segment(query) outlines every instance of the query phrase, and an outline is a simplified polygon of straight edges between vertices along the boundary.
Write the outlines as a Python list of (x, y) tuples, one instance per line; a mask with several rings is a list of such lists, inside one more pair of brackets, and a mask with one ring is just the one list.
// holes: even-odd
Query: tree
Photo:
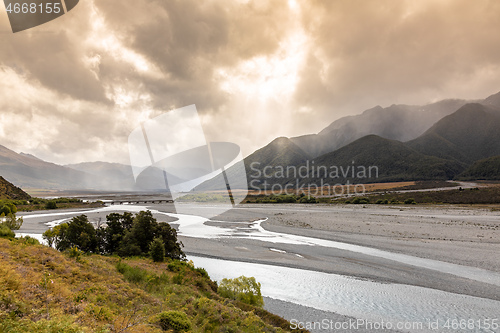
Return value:
[(125, 232), (131, 228), (133, 223), (133, 215), (128, 212), (122, 213), (124, 214), (114, 213), (108, 214), (106, 217), (106, 227), (100, 228), (98, 230), (98, 240), (100, 247), (101, 253), (111, 254), (116, 253), (123, 239)]
[(167, 223), (161, 222), (163, 223), (158, 223), (157, 229), (156, 231), (156, 235), (161, 238), (164, 244), (165, 250), (165, 255), (172, 259), (176, 259), (183, 260), (185, 259), (185, 255), (181, 248), (183, 244), (177, 240), (177, 234), (176, 230)]
[(80, 250), (86, 252), (96, 252), (97, 246), (97, 242), (96, 231), (92, 224), (88, 220), (86, 215), (75, 216), (70, 222), (58, 225), (53, 228), (48, 230), (43, 234), (43, 238), (47, 240), (49, 246), (54, 245), (58, 250), (63, 251), (72, 247), (76, 247)]
[(44, 232), (42, 236), (48, 243), (50, 247), (54, 246), (58, 251), (63, 251), (71, 247), (71, 245), (67, 237), (68, 223), (63, 223), (56, 226)]
[(153, 218), (152, 214), (149, 210), (147, 211), (141, 211), (135, 216), (133, 224), (131, 230), (130, 229), (131, 236), (136, 245), (140, 248), (142, 253), (144, 254), (148, 253), (149, 249), (149, 243), (153, 240), (155, 236), (155, 232), (157, 228), (157, 223), (155, 218)]
[(249, 277), (241, 276), (234, 279), (228, 279), (224, 278), (221, 282), (218, 288), (218, 292), (221, 296), (235, 300), (238, 300), (247, 304), (262, 307), (264, 303), (261, 293), (261, 284), (257, 282), (254, 277)]
[(177, 239), (177, 235), (175, 229), (171, 228), (167, 223), (158, 223), (150, 211), (141, 211), (134, 218), (130, 230), (126, 230), (119, 246), (117, 253), (121, 256), (125, 256), (148, 255), (150, 251), (149, 247), (152, 241), (158, 237), (162, 240), (165, 251), (165, 256), (174, 259), (184, 259), (185, 255), (181, 248), (182, 244)]
[(18, 218), (17, 219), (14, 213), (10, 213), (5, 217), (5, 221), (1, 224), (7, 226), (9, 229), (14, 230), (19, 230), (23, 223), (23, 219), (22, 217)]
[(82, 251), (87, 252), (96, 252), (97, 242), (96, 231), (92, 224), (88, 220), (86, 215), (75, 216), (68, 224), (67, 235), (68, 240), (71, 244), (71, 247), (75, 246)]
[(161, 237), (155, 237), (149, 246), (151, 258), (152, 258), (154, 262), (163, 262), (165, 257), (165, 248), (164, 243)]

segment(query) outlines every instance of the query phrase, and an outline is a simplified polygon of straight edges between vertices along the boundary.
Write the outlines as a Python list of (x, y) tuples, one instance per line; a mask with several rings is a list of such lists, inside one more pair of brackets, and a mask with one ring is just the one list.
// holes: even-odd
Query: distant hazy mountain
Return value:
[(0, 176), (0, 199), (24, 200), (28, 200), (31, 198), (30, 195), (25, 192), (20, 188), (14, 185)]
[[(168, 192), (168, 186), (165, 181), (165, 176), (161, 168), (154, 167), (150, 167), (142, 171), (139, 176), (135, 180), (131, 165), (117, 163), (99, 162), (84, 162), (84, 163), (65, 165), (68, 167), (85, 173), (89, 175), (85, 183), (87, 188), (92, 189), (114, 191), (157, 191)], [(181, 183), (183, 180), (170, 175), (169, 179), (176, 183)]]
[(5, 147), (0, 145), (0, 175), (7, 179), (11, 182), (23, 188), (63, 189), (80, 189), (85, 188), (85, 184), (87, 177), (85, 173), (41, 160), (31, 155), (19, 154)]
[(500, 155), (500, 111), (484, 105), (475, 103), (465, 105), (452, 114), (441, 119), (428, 130), (423, 135), (416, 139), (408, 142), (408, 146), (424, 154), (443, 158), (452, 159), (469, 164), (475, 161), (493, 156)]
[(481, 102), (481, 104), (486, 105), (486, 106), (498, 109), (500, 109), (500, 92), (490, 96)]
[(306, 152), (314, 157), (333, 151), (367, 135), (374, 134), (389, 139), (401, 141), (407, 141), (416, 138), (423, 133), (437, 121), (443, 117), (452, 113), (468, 102), (464, 100), (450, 99), (423, 106), (395, 105), (385, 108), (378, 106), (365, 111), (359, 115), (344, 117), (333, 122), (319, 133), (291, 138), (291, 140)]
[(87, 177), (86, 184), (88, 188), (122, 191), (128, 191), (133, 189), (135, 184), (131, 166), (117, 163), (97, 162), (87, 162), (83, 163), (66, 165), (66, 167), (83, 172), (93, 177)]
[(27, 154), (27, 153), (20, 152), (19, 155), (32, 158), (38, 160), (42, 160), (37, 157), (31, 154)]
[(461, 180), (500, 180), (500, 156), (496, 156), (481, 160), (476, 162), (461, 174), (457, 178)]

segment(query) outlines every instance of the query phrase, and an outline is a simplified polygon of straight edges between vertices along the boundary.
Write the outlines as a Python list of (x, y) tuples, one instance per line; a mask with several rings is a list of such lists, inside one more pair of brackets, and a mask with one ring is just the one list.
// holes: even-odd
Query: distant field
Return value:
[[(360, 184), (346, 185), (331, 187), (316, 188), (312, 185), (308, 190), (308, 187), (303, 187), (300, 191), (307, 195), (318, 196), (340, 196), (355, 193), (370, 192), (404, 190), (409, 190), (432, 189), (437, 188), (458, 186), (458, 183), (443, 181), (410, 181), (406, 182), (394, 182), (380, 183)], [(284, 193), (284, 191), (258, 190), (250, 190), (248, 193), (249, 196), (268, 195), (291, 194), (301, 194), (291, 190)]]
[[(500, 204), (500, 186), (497, 185), (474, 188), (462, 189), (456, 189), (437, 191), (405, 192), (392, 192), (367, 195), (365, 197), (369, 202), (367, 203), (384, 203), (387, 199), (387, 203), (404, 203), (405, 201), (413, 199), (415, 203), (420, 204), (496, 204)], [(340, 203), (344, 203), (352, 200), (348, 198), (343, 198), (334, 201)]]

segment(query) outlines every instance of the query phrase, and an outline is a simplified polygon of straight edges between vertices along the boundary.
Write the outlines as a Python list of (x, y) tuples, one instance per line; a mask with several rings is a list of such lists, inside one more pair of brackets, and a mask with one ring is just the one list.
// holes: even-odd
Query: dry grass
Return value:
[[(263, 311), (257, 315), (251, 310), (243, 310), (231, 302), (220, 298), (214, 290), (217, 286), (204, 273), (187, 263), (173, 262), (157, 264), (148, 259), (135, 258), (121, 263), (133, 268), (134, 275), (121, 274), (116, 268), (120, 258), (95, 255), (82, 255), (76, 260), (45, 246), (24, 244), (22, 240), (14, 240), (0, 239), (0, 332), (161, 332), (158, 322), (158, 315), (165, 311), (172, 310), (185, 312), (192, 324), (192, 332), (213, 331), (266, 332), (281, 332), (282, 328), (275, 328), (277, 318)], [(286, 326), (286, 321), (282, 320), (277, 326)]]

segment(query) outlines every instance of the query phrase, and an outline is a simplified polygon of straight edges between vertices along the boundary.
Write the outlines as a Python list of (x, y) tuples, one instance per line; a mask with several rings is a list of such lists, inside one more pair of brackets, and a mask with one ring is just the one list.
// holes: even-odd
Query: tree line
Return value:
[(140, 212), (134, 215), (128, 212), (122, 214), (112, 213), (106, 216), (106, 223), (95, 228), (86, 215), (82, 215), (72, 218), (69, 222), (60, 224), (46, 231), (43, 236), (49, 245), (60, 251), (68, 250), (75, 247), (84, 252), (110, 255), (115, 254), (122, 257), (139, 256), (151, 256), (154, 261), (163, 261), (165, 257), (184, 260), (185, 256), (181, 248), (183, 244), (177, 240), (177, 231), (167, 223), (158, 222), (149, 210)]

